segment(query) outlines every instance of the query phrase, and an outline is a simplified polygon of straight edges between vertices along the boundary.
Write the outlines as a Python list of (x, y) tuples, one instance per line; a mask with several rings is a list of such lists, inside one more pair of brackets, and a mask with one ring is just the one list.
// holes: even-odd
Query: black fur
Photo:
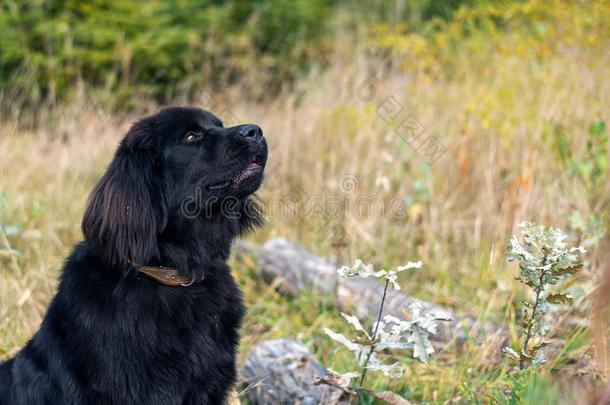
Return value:
[[(83, 220), (84, 242), (79, 243), (66, 261), (58, 290), (37, 333), (14, 358), (0, 365), (0, 405), (74, 404), (222, 404), (236, 377), (235, 354), (238, 341), (238, 330), (244, 311), (240, 293), (226, 263), (233, 238), (261, 223), (259, 211), (250, 196), (260, 186), (267, 157), (267, 147), (260, 128), (251, 125), (227, 128), (211, 113), (190, 106), (165, 109), (136, 123), (122, 141), (109, 168), (92, 193)], [(134, 270), (136, 265), (169, 266), (198, 281), (190, 287), (170, 287), (162, 285)]]

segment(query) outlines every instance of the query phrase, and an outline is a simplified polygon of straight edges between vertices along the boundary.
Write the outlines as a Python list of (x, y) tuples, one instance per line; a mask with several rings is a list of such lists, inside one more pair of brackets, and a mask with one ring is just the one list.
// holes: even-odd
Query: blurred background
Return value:
[[(605, 232), (610, 191), (608, 174), (610, 101), (610, 1), (315, 0), (156, 0), (146, 1), (0, 0), (0, 358), (12, 357), (37, 329), (56, 287), (61, 264), (75, 242), (81, 240), (80, 221), (89, 192), (106, 167), (119, 140), (135, 120), (167, 104), (194, 104), (215, 112), (226, 124), (258, 123), (263, 129), (271, 146), (266, 181), (258, 195), (269, 219), (264, 229), (246, 239), (253, 247), (280, 236), (339, 262), (352, 263), (356, 257), (386, 269), (413, 260), (423, 260), (424, 268), (399, 280), (407, 293), (477, 319), (502, 326), (511, 340), (519, 338), (520, 303), (527, 295), (514, 278), (516, 267), (506, 264), (505, 245), (522, 220), (560, 227), (588, 249), (591, 265), (570, 288), (578, 303), (562, 316), (551, 337), (560, 348), (542, 372), (523, 382), (526, 403), (577, 403), (602, 385), (604, 369), (595, 353), (588, 317), (591, 309), (591, 292), (608, 262)], [(253, 259), (231, 259), (249, 310), (243, 333), (240, 362), (255, 342), (276, 337), (298, 337), (329, 368), (347, 370), (352, 354), (336, 350), (322, 331), (323, 325), (342, 330), (332, 298), (309, 292), (288, 299), (260, 279)], [(374, 379), (373, 386), (393, 389), (411, 400), (432, 403), (496, 403), (506, 385), (511, 365), (488, 343), (470, 341), (446, 348), (428, 364), (408, 364), (405, 377), (397, 380)]]

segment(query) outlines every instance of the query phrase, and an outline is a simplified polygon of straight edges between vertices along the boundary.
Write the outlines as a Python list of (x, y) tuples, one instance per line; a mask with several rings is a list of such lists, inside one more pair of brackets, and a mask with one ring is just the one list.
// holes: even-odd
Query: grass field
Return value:
[[(424, 268), (400, 280), (404, 290), (416, 296), (506, 327), (515, 342), (520, 336), (520, 304), (527, 294), (515, 279), (516, 265), (507, 265), (504, 247), (522, 220), (560, 227), (584, 243), (605, 227), (610, 191), (608, 172), (610, 106), (610, 43), (602, 30), (567, 29), (573, 14), (557, 12), (553, 31), (536, 43), (517, 38), (519, 31), (467, 37), (440, 60), (434, 54), (443, 50), (439, 37), (408, 54), (399, 53), (415, 39), (378, 35), (375, 49), (392, 49), (382, 57), (358, 50), (337, 53), (327, 70), (312, 73), (293, 88), (264, 103), (243, 100), (233, 87), (212, 96), (204, 91), (192, 101), (231, 121), (259, 123), (271, 146), (266, 181), (259, 194), (268, 215), (268, 225), (247, 240), (259, 244), (279, 235), (321, 253), (351, 263), (356, 257), (386, 268), (417, 259), (424, 261)], [(136, 118), (158, 107), (151, 103), (132, 113), (110, 112), (83, 90), (72, 102), (34, 110), (38, 126), (17, 125), (7, 118), (0, 128), (0, 359), (14, 355), (36, 330), (55, 289), (63, 259), (81, 237), (80, 222), (87, 195), (108, 164), (119, 139)], [(542, 370), (524, 381), (522, 403), (577, 403), (600, 382), (601, 371), (595, 360), (588, 320), (589, 294), (608, 261), (604, 239), (587, 247), (591, 265), (570, 288), (578, 302), (565, 313), (560, 312), (550, 336), (554, 354)], [(234, 261), (234, 271), (246, 298), (248, 310), (240, 352), (241, 361), (251, 346), (262, 339), (281, 337), (300, 338), (324, 364), (336, 370), (347, 370), (352, 359), (349, 353), (336, 349), (322, 331), (324, 325), (343, 331), (332, 297), (313, 297), (310, 292), (296, 299), (285, 299), (255, 276), (254, 263)], [(406, 358), (407, 374), (399, 380), (371, 379), (373, 387), (391, 387), (411, 400), (432, 403), (494, 403), (510, 380), (511, 363), (503, 358), (491, 340), (480, 345), (469, 341), (459, 350), (452, 345), (424, 365)], [(286, 195), (301, 200), (336, 197), (340, 200), (340, 212), (289, 213), (280, 209)], [(438, 141), (444, 151), (440, 156), (409, 144), (399, 133), (403, 119), (415, 120), (425, 139)], [(338, 251), (331, 228), (344, 230), (348, 245)], [(378, 205), (365, 212), (345, 211), (364, 199)], [(583, 10), (575, 19), (608, 12), (608, 5), (600, 2), (595, 12)], [(451, 61), (451, 70), (441, 66)]]

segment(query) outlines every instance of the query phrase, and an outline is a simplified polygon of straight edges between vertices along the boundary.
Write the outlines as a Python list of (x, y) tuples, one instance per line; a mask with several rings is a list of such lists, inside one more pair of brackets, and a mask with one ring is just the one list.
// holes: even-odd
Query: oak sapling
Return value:
[(391, 315), (383, 315), (383, 310), (386, 299), (388, 288), (400, 289), (397, 279), (398, 274), (407, 270), (422, 268), (422, 262), (410, 262), (391, 271), (381, 270), (375, 271), (371, 265), (358, 260), (353, 266), (342, 266), (337, 272), (342, 277), (376, 278), (385, 281), (383, 293), (376, 321), (368, 331), (356, 316), (340, 313), (343, 317), (355, 330), (357, 337), (351, 339), (328, 328), (324, 328), (325, 333), (332, 339), (341, 344), (354, 354), (356, 365), (356, 370), (343, 373), (339, 373), (329, 369), (326, 378), (320, 378), (319, 383), (329, 384), (341, 389), (350, 396), (356, 396), (362, 393), (368, 393), (387, 402), (399, 404), (407, 403), (405, 399), (392, 392), (372, 392), (364, 387), (365, 379), (368, 371), (382, 373), (385, 377), (396, 378), (401, 377), (403, 373), (403, 366), (398, 362), (392, 362), (384, 361), (382, 354), (383, 350), (412, 350), (413, 356), (423, 362), (427, 362), (434, 349), (429, 339), (430, 334), (435, 334), (437, 330), (437, 321), (449, 319), (438, 318), (431, 314), (424, 312), (422, 304), (416, 301), (409, 306), (411, 320), (406, 321)]
[(532, 290), (534, 297), (532, 301), (523, 302), (525, 315), (523, 337), (519, 349), (506, 347), (502, 350), (509, 357), (517, 361), (521, 370), (533, 365), (537, 366), (543, 364), (546, 360), (542, 349), (549, 344), (543, 339), (548, 331), (544, 321), (544, 316), (549, 310), (551, 305), (571, 304), (574, 298), (561, 289), (562, 281), (572, 277), (583, 268), (583, 256), (586, 251), (582, 246), (569, 247), (567, 242), (568, 236), (557, 228), (540, 226), (524, 221), (520, 226), (522, 235), (522, 241), (513, 235), (507, 247), (507, 258), (509, 262), (519, 261), (519, 275), (515, 278)]

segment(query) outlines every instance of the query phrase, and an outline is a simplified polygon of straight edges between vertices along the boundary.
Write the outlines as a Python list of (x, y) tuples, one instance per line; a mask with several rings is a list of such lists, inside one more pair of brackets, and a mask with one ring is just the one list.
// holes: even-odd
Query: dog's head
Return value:
[(124, 263), (145, 264), (159, 256), (159, 237), (172, 221), (202, 221), (212, 215), (241, 215), (237, 222), (241, 229), (258, 220), (258, 209), (245, 210), (251, 196), (261, 185), (267, 157), (267, 146), (261, 129), (255, 125), (241, 125), (225, 128), (220, 119), (207, 111), (192, 107), (170, 107), (143, 119), (133, 126), (122, 141), (108, 169), (91, 194), (82, 224), (85, 239), (89, 245)]

